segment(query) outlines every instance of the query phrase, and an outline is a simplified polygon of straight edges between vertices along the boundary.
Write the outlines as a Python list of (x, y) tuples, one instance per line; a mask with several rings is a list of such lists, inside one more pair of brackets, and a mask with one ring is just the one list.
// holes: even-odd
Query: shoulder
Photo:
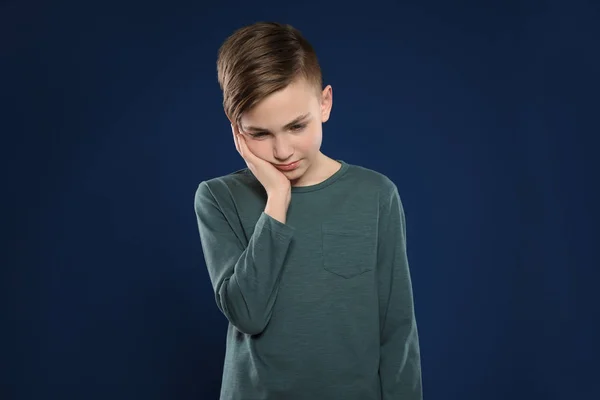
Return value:
[(231, 197), (232, 194), (236, 192), (250, 190), (260, 190), (260, 189), (255, 178), (249, 173), (247, 167), (224, 175), (215, 177), (202, 181), (199, 183), (195, 193), (196, 199), (210, 197), (216, 200)]
[(356, 190), (366, 190), (379, 193), (381, 198), (387, 198), (393, 194), (398, 192), (397, 185), (385, 174), (376, 170), (359, 165), (353, 164), (349, 164), (349, 176), (355, 186)]

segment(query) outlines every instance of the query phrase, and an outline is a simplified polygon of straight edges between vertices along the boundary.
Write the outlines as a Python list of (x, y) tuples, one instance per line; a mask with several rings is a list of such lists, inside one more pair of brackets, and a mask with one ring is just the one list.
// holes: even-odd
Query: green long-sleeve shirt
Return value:
[(195, 195), (195, 209), (204, 256), (219, 308), (229, 321), (221, 394), (221, 400), (301, 400), (422, 400), (420, 355), (406, 245), (405, 217), (396, 185), (383, 174), (339, 160), (343, 167), (332, 176), (317, 185), (293, 188), (285, 225), (264, 213), (267, 198), (264, 189), (248, 169), (202, 182)]

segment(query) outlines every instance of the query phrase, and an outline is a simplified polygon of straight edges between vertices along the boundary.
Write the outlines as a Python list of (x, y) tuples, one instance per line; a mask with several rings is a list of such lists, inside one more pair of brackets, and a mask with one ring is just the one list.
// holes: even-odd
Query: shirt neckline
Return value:
[(321, 182), (313, 185), (296, 187), (291, 188), (292, 193), (303, 193), (310, 192), (322, 189), (329, 186), (335, 182), (345, 174), (349, 167), (349, 163), (348, 165), (344, 160), (336, 159), (341, 165), (340, 169), (328, 178)]

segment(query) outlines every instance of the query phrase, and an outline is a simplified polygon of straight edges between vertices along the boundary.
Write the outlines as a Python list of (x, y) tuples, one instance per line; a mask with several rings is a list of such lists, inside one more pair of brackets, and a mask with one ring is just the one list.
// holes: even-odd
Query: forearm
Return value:
[(416, 322), (413, 318), (403, 322), (386, 340), (381, 346), (380, 377), (382, 388), (382, 400), (394, 400), (398, 399), (413, 400), (422, 400), (423, 396), (422, 389), (421, 363), (419, 342)]
[(239, 257), (230, 276), (224, 279), (216, 289), (217, 304), (228, 319), (239, 330), (248, 334), (257, 334), (263, 331), (270, 319), (273, 307), (279, 288), (280, 277), (290, 240), (290, 236), (285, 236), (270, 229), (268, 225), (275, 221), (267, 221), (264, 215), (255, 228), (255, 232), (247, 247)]
[(285, 225), (287, 217), (287, 212), (289, 207), (290, 197), (290, 193), (286, 192), (282, 193), (269, 194), (267, 202), (264, 212), (276, 220)]
[(412, 286), (408, 263), (403, 246), (399, 246), (396, 252), (396, 262), (389, 277), (389, 293), (385, 301), (381, 303), (382, 322), (380, 355), (380, 376), (382, 387), (382, 400), (394, 400), (398, 399), (413, 400), (422, 400), (422, 387), (420, 349)]

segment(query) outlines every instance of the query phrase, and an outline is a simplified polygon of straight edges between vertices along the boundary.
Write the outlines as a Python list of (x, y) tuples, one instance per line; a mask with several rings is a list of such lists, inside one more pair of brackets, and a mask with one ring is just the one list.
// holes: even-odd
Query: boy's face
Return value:
[(250, 110), (242, 115), (239, 131), (247, 137), (246, 141), (250, 151), (258, 157), (274, 165), (288, 164), (298, 162), (296, 168), (292, 170), (278, 169), (288, 177), (294, 186), (303, 186), (310, 185), (315, 178), (319, 176), (323, 156), (320, 151), (322, 140), (322, 123), (328, 121), (332, 105), (332, 91), (331, 86), (327, 86), (320, 94), (314, 86), (303, 79), (298, 79), (284, 89), (265, 98)]

